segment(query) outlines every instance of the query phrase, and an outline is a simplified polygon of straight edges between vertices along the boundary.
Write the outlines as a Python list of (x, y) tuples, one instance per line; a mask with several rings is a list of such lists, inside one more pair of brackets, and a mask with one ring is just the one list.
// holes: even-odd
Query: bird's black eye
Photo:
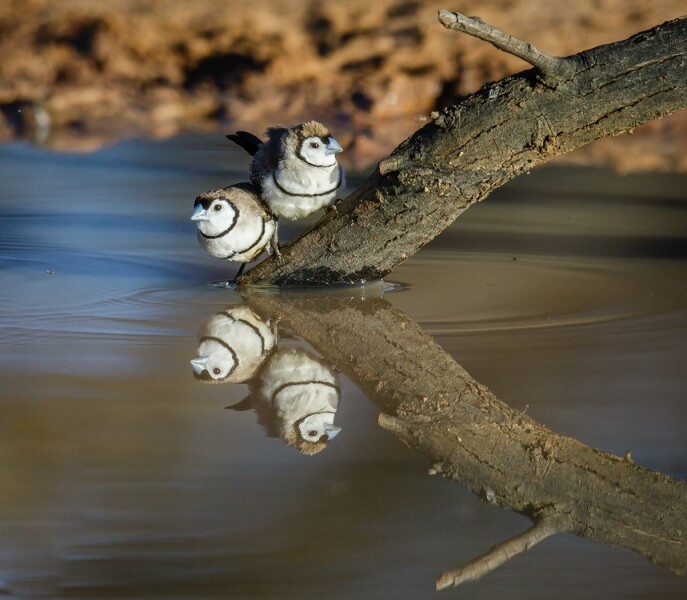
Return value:
[(320, 144), (317, 142), (311, 142), (310, 145), (311, 148), (315, 149), (320, 147)]
[(221, 204), (217, 204), (214, 206), (214, 210), (217, 211), (221, 211), (222, 209), (223, 208)]
[(312, 430), (308, 432), (308, 434), (310, 437), (314, 437), (316, 436), (318, 432), (316, 430)]
[(218, 375), (222, 372), (221, 371), (220, 368), (216, 367), (214, 368), (213, 369), (213, 374)]

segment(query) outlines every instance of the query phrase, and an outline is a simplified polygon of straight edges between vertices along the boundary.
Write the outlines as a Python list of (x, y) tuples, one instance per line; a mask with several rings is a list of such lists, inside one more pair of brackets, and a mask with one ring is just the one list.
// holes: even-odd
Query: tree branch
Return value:
[[(282, 251), (284, 260), (267, 259), (240, 278), (239, 285), (330, 285), (382, 278), (444, 230), (465, 210), (514, 177), (559, 155), (602, 137), (616, 135), (687, 106), (687, 18), (679, 18), (615, 44), (601, 46), (564, 59), (554, 59), (550, 70), (538, 54), (538, 69), (526, 71), (487, 86), (444, 111), (399, 146), (372, 174), (366, 182), (339, 205), (338, 215), (328, 215)], [(556, 65), (572, 65), (570, 72), (560, 73)], [(539, 68), (547, 69), (545, 77), (540, 77)]]
[(521, 534), (501, 544), (495, 546), (483, 555), (473, 560), (466, 565), (441, 574), (436, 583), (436, 589), (440, 590), (478, 579), (488, 574), (515, 556), (530, 549), (530, 548), (554, 534), (562, 532), (561, 528), (546, 520), (538, 522), (532, 527)]
[(534, 66), (545, 76), (552, 79), (565, 77), (571, 75), (575, 67), (573, 61), (569, 59), (549, 56), (532, 45), (506, 33), (486, 23), (477, 17), (469, 17), (458, 13), (445, 10), (439, 10), (439, 20), (446, 28), (465, 33), (490, 43), (500, 50), (512, 54)]

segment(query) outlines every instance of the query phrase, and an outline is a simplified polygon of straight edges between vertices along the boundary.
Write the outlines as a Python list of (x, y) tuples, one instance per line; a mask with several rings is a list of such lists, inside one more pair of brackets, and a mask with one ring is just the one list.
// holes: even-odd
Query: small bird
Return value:
[(239, 410), (254, 408), (258, 416), (258, 422), (262, 424), (270, 436), (278, 436), (287, 444), (298, 449), (301, 453), (311, 455), (322, 451), (341, 430), (334, 422), (340, 396), (340, 391), (333, 370), (321, 360), (299, 348), (277, 349), (265, 362), (258, 374), (249, 384), (251, 395), (242, 401), (228, 408)]
[(210, 383), (242, 383), (253, 377), (272, 352), (276, 344), (276, 333), (271, 324), (265, 322), (248, 308), (244, 306), (238, 306), (220, 312), (210, 317), (199, 329), (196, 357), (190, 360), (196, 379)]
[[(279, 127), (268, 128), (266, 132), (268, 139), (264, 142), (251, 133), (240, 131), (226, 136), (253, 156), (249, 170), (249, 179), (258, 190), (260, 197), (277, 219), (281, 217), (291, 220), (297, 220), (334, 204), (338, 190), (344, 186), (344, 173), (336, 158), (336, 154), (344, 151), (325, 126), (314, 120), (291, 128)], [(271, 244), (277, 253), (277, 227)]]
[(269, 243), (276, 230), (276, 221), (260, 201), (254, 187), (248, 183), (240, 183), (223, 189), (209, 191), (197, 197), (194, 204), (194, 209), (191, 219), (196, 222), (199, 243), (208, 253), (219, 258), (242, 263), (232, 283), (241, 275), (247, 263), (254, 260), (264, 249), (271, 253)]

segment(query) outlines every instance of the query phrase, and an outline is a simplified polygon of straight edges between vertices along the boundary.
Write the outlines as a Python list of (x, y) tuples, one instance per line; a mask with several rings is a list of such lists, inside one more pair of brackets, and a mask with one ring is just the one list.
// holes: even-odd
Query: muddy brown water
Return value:
[[(527, 527), (527, 519), (490, 506), (452, 482), (427, 476), (428, 462), (376, 425), (377, 408), (341, 373), (333, 373), (341, 392), (334, 422), (342, 430), (321, 453), (307, 457), (288, 445), (251, 411), (224, 410), (248, 396), (247, 384), (208, 385), (195, 379), (189, 361), (196, 356), (198, 328), (213, 315), (239, 308), (239, 294), (208, 284), (233, 276), (234, 268), (202, 254), (189, 218), (196, 194), (240, 180), (247, 161), (218, 137), (186, 136), (161, 143), (133, 140), (89, 155), (56, 154), (20, 144), (0, 146), (0, 598), (433, 598), (436, 575), (472, 558)], [(461, 217), (445, 234), (390, 275), (387, 299), (421, 325), (477, 379), (503, 400), (557, 431), (618, 455), (630, 450), (636, 463), (687, 479), (687, 179), (683, 176), (621, 176), (599, 170), (549, 168), (521, 177)], [(501, 598), (684, 598), (687, 581), (631, 553), (565, 535), (550, 539), (482, 580), (440, 597)], [(279, 331), (279, 347), (318, 353), (287, 331)]]

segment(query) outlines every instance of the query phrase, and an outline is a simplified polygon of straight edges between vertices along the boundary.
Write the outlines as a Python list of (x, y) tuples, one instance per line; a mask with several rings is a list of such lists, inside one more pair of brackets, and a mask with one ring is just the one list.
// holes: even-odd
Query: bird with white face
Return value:
[(208, 319), (199, 329), (196, 356), (190, 361), (193, 369), (194, 377), (199, 380), (210, 383), (242, 383), (253, 377), (272, 352), (276, 344), (276, 334), (271, 325), (265, 322), (248, 308), (243, 305), (219, 312)]
[(277, 349), (264, 364), (257, 376), (250, 382), (251, 396), (230, 408), (238, 410), (254, 408), (258, 415), (258, 420), (267, 430), (268, 435), (278, 436), (285, 442), (305, 454), (311, 455), (322, 451), (342, 429), (333, 423), (339, 404), (340, 392), (334, 372), (324, 362), (305, 351), (297, 348)]
[(237, 280), (248, 262), (252, 261), (264, 250), (271, 252), (269, 244), (276, 229), (276, 221), (260, 201), (254, 187), (247, 183), (240, 183), (229, 187), (208, 192), (197, 197), (194, 204), (194, 210), (191, 218), (196, 224), (199, 243), (211, 255), (223, 259), (242, 263), (233, 281)]
[[(277, 219), (282, 217), (291, 220), (301, 219), (316, 211), (333, 205), (338, 192), (344, 185), (344, 173), (335, 156), (343, 149), (324, 125), (314, 120), (291, 128), (279, 127), (270, 128), (266, 131), (268, 139), (264, 142), (252, 134), (242, 131), (226, 136), (253, 155), (249, 170), (250, 181), (258, 190), (260, 197)], [(277, 232), (275, 228), (273, 248), (277, 249)]]

